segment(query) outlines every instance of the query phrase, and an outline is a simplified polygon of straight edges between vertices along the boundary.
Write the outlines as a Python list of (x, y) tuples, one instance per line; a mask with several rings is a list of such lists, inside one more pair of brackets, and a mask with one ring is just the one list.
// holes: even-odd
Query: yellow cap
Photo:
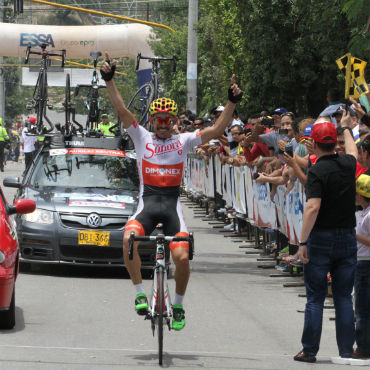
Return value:
[(367, 198), (370, 198), (370, 176), (365, 174), (362, 174), (357, 178), (356, 183), (356, 191), (358, 194)]

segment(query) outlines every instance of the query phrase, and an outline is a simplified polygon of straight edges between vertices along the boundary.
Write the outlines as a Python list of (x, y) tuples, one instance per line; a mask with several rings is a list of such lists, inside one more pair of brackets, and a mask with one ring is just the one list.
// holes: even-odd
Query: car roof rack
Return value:
[(68, 148), (94, 148), (98, 149), (121, 150), (126, 151), (130, 150), (134, 150), (134, 146), (131, 139), (127, 133), (121, 136), (115, 137), (110, 136), (106, 137), (104, 135), (100, 137), (93, 137), (78, 135), (74, 135), (67, 137), (59, 132), (55, 132), (51, 134), (46, 135), (43, 143), (43, 147), (51, 149)]

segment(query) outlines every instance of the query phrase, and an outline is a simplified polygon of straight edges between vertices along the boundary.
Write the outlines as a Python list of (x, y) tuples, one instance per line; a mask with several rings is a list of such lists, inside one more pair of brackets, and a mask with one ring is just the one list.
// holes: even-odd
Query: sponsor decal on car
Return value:
[(111, 195), (97, 194), (75, 193), (55, 193), (53, 198), (68, 198), (71, 200), (88, 200), (92, 199), (93, 200), (114, 202), (133, 203), (135, 202), (134, 198), (130, 196), (124, 195)]
[(69, 201), (69, 205), (71, 206), (88, 207), (101, 207), (114, 208), (125, 209), (125, 205), (124, 203), (112, 202), (107, 202), (87, 201)]
[(64, 149), (53, 149), (49, 150), (49, 155), (52, 156), (59, 155), (63, 155), (67, 154), (68, 150), (63, 148)]
[(102, 149), (84, 148), (69, 148), (66, 153), (70, 155), (75, 154), (96, 155), (112, 156), (119, 157), (126, 157), (126, 152), (117, 150)]

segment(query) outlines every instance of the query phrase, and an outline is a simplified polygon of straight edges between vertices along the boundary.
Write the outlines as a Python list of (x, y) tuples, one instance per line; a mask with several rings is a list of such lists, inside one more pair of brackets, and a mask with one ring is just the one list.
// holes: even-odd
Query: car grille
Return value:
[[(87, 218), (88, 214), (84, 213), (59, 213), (60, 220), (63, 226), (76, 229), (91, 229), (91, 226), (87, 224)], [(100, 224), (99, 229), (119, 230), (123, 229), (123, 228), (127, 221), (128, 217), (117, 215), (101, 215), (102, 221), (101, 226)]]
[(113, 262), (112, 260), (116, 260), (116, 262), (122, 264), (123, 262), (123, 255), (122, 248), (114, 248), (93, 246), (89, 246), (79, 247), (75, 246), (62, 245), (60, 248), (61, 255), (61, 259), (69, 261), (84, 262), (93, 260), (97, 262), (105, 262), (109, 260)]
[[(123, 252), (122, 248), (101, 247), (95, 246), (88, 246), (78, 247), (74, 245), (60, 245), (60, 260), (67, 262), (79, 263), (94, 264), (108, 264), (112, 265), (117, 264), (123, 265)], [(143, 265), (154, 264), (154, 250), (149, 248), (141, 251), (139, 247), (139, 252), (141, 259)]]

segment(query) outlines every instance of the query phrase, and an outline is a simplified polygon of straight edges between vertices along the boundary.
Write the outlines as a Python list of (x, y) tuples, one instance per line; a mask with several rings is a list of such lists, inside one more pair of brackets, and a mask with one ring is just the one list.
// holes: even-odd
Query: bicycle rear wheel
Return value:
[(153, 98), (154, 91), (151, 83), (147, 83), (139, 88), (131, 99), (127, 107), (135, 116), (138, 124), (142, 125), (146, 123), (148, 119), (148, 113), (151, 102)]
[(158, 326), (157, 330), (158, 334), (158, 356), (159, 364), (162, 365), (163, 355), (163, 316), (165, 304), (164, 303), (164, 271), (162, 266), (161, 265), (158, 269), (157, 274), (157, 307), (158, 311), (157, 322)]

